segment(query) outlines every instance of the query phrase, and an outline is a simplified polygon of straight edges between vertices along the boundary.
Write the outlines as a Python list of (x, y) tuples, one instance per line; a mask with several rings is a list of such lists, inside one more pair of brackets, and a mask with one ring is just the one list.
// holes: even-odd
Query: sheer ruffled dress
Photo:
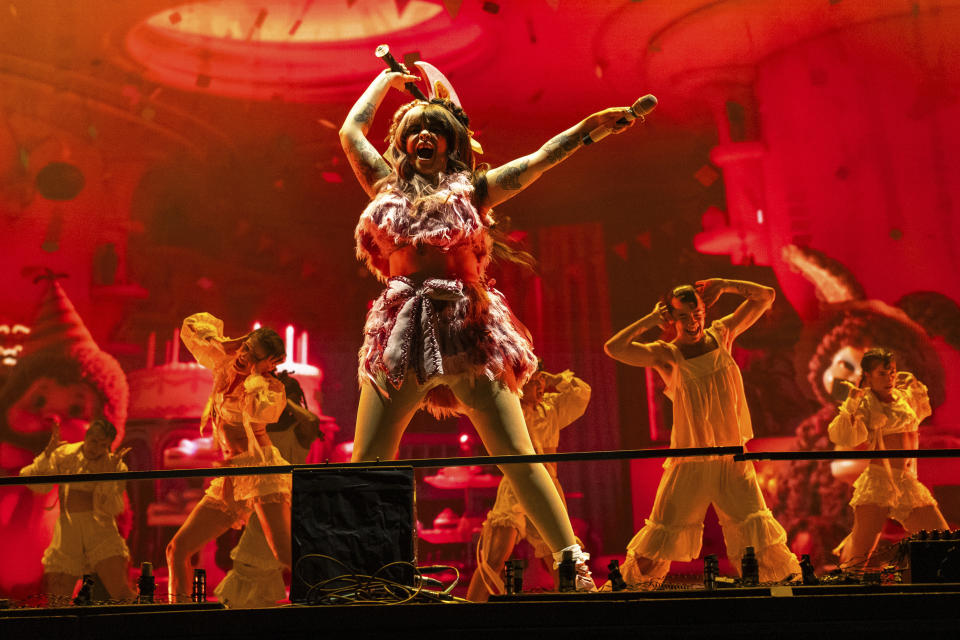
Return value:
[[(234, 467), (287, 465), (286, 461), (267, 436), (266, 425), (278, 420), (287, 405), (283, 383), (272, 375), (238, 375), (232, 366), (235, 358), (224, 351), (223, 321), (207, 313), (197, 313), (185, 319), (181, 331), (181, 339), (199, 363), (213, 372), (213, 390), (201, 421), (201, 432), (209, 421), (213, 426), (213, 435), (225, 454), (224, 465)], [(288, 474), (215, 477), (206, 491), (204, 502), (235, 517), (235, 528), (241, 527), (251, 513), (256, 502), (291, 502), (291, 479)], [(243, 443), (243, 450), (237, 452), (236, 443)], [(269, 443), (262, 447), (260, 442)]]
[[(765, 504), (751, 461), (734, 461), (731, 457), (704, 456), (697, 458), (670, 458), (666, 460), (652, 511), (645, 524), (629, 543), (623, 574), (636, 576), (636, 557), (643, 557), (655, 561), (689, 561), (700, 556), (704, 519), (708, 505), (713, 504), (722, 527), (728, 558), (737, 569), (746, 547), (753, 546), (758, 559), (761, 581), (777, 581), (801, 572), (796, 558), (786, 545), (786, 533)], [(686, 359), (675, 344), (663, 342), (673, 355), (673, 374), (666, 382), (666, 394), (672, 399), (674, 420), (670, 448), (714, 447), (743, 445), (754, 436), (739, 368), (730, 353), (734, 336), (719, 319), (707, 330), (717, 342), (718, 348), (693, 358)]]

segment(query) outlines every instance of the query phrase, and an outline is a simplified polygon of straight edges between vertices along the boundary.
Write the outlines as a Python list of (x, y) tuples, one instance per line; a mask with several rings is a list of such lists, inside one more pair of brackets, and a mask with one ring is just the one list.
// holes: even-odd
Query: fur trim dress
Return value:
[[(460, 172), (443, 177), (438, 188), (413, 200), (395, 186), (382, 189), (371, 201), (362, 214), (355, 232), (358, 258), (387, 286), (367, 313), (358, 376), (384, 389), (388, 383), (398, 389), (412, 369), (420, 385), (446, 374), (482, 375), (500, 382), (516, 393), (536, 370), (537, 362), (528, 332), (511, 311), (502, 293), (486, 277), (492, 243), (489, 232), (491, 218), (477, 209), (470, 174)], [(477, 272), (418, 281), (404, 276), (390, 277), (389, 260), (395, 251), (410, 247), (430, 247), (452, 255), (472, 254), (476, 262), (463, 267)], [(437, 386), (426, 395), (423, 405), (437, 418), (458, 413), (459, 403), (446, 386)]]

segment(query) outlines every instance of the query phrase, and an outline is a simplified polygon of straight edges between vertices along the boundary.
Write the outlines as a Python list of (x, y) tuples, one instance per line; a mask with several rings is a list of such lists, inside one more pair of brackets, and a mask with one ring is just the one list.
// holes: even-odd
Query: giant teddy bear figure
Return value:
[[(20, 468), (30, 463), (49, 441), (52, 423), (60, 422), (62, 439), (72, 443), (82, 440), (87, 426), (94, 417), (104, 416), (118, 428), (118, 444), (123, 439), (128, 397), (127, 380), (117, 361), (98, 347), (58, 281), (58, 276), (50, 271), (36, 279), (45, 289), (21, 357), (0, 389), (0, 474), (16, 476)], [(3, 543), (0, 547), (0, 596), (22, 599), (41, 593), (41, 557), (50, 540), (58, 511), (56, 507), (57, 491), (38, 495), (21, 486), (0, 487), (0, 529)]]

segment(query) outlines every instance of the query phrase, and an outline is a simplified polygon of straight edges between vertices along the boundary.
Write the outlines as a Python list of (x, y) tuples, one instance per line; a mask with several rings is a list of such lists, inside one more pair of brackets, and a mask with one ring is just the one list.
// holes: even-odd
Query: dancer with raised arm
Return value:
[[(275, 331), (264, 327), (234, 340), (224, 336), (223, 321), (207, 313), (197, 313), (185, 319), (181, 331), (181, 339), (199, 363), (213, 372), (213, 389), (201, 422), (201, 432), (209, 421), (213, 427), (213, 435), (224, 455), (224, 464), (228, 466), (270, 466), (287, 464), (268, 436), (266, 425), (277, 421), (287, 406), (283, 383), (275, 376), (275, 367), (285, 359), (285, 343)], [(255, 511), (272, 553), (280, 563), (289, 568), (291, 559), (290, 517), (291, 479), (288, 473), (259, 475), (218, 477), (213, 480), (200, 501), (167, 546), (166, 553), (169, 575), (169, 594), (172, 601), (190, 601), (191, 557), (207, 543), (232, 527), (240, 528)]]
[[(60, 511), (52, 539), (42, 558), (44, 570), (44, 587), (51, 605), (62, 606), (69, 603), (78, 580), (86, 573), (96, 573), (112, 598), (119, 601), (130, 601), (134, 595), (127, 579), (127, 569), (130, 555), (126, 544), (118, 529), (116, 519), (124, 509), (124, 481), (99, 481), (71, 484), (60, 484), (59, 490)], [(111, 447), (118, 434), (115, 426), (104, 418), (96, 418), (89, 424), (82, 442), (66, 443), (60, 439), (59, 423), (54, 421), (48, 445), (32, 463), (20, 470), (20, 476), (124, 472), (128, 470), (122, 458), (130, 449), (113, 452)], [(30, 485), (32, 491), (48, 492), (50, 485)]]
[[(918, 429), (921, 422), (932, 413), (926, 386), (911, 373), (897, 370), (895, 354), (885, 348), (872, 348), (865, 352), (860, 363), (862, 376), (859, 387), (849, 386), (849, 394), (828, 427), (829, 439), (840, 446), (849, 448), (865, 446), (869, 450), (918, 449)], [(839, 554), (842, 567), (865, 567), (869, 561), (883, 525), (888, 518), (898, 520), (910, 534), (925, 530), (945, 530), (949, 528), (931, 492), (917, 478), (916, 459), (873, 459), (854, 483), (854, 494), (849, 504), (854, 508), (854, 524), (851, 532), (833, 552)]]
[[(618, 133), (633, 124), (634, 112), (627, 108), (613, 108), (591, 115), (530, 154), (488, 171), (476, 167), (468, 118), (459, 105), (444, 97), (404, 104), (394, 115), (384, 158), (366, 138), (376, 111), (390, 88), (402, 90), (405, 83), (416, 83), (419, 77), (403, 72), (384, 71), (376, 77), (351, 110), (340, 131), (341, 143), (360, 183), (371, 199), (356, 228), (357, 254), (387, 287), (368, 312), (359, 370), (361, 389), (353, 455), (355, 461), (394, 458), (404, 429), (417, 409), (425, 408), (435, 415), (464, 414), (471, 420), (490, 455), (534, 454), (520, 404), (519, 391), (538, 366), (529, 337), (485, 274), (491, 255), (491, 208), (523, 191), (542, 174), (580, 148), (588, 133), (606, 126)], [(503, 467), (522, 504), (558, 561), (568, 550), (579, 567), (579, 588), (595, 589), (586, 564), (588, 557), (577, 544), (564, 504), (543, 464), (512, 464)]]
[[(730, 352), (735, 338), (755, 323), (773, 303), (775, 290), (752, 282), (718, 279), (710, 279), (676, 288), (655, 306), (653, 311), (613, 336), (605, 345), (607, 355), (628, 365), (654, 368), (666, 384), (665, 394), (673, 401), (673, 423), (670, 448), (682, 448), (744, 445), (753, 435), (740, 371)], [(722, 527), (728, 557), (738, 571), (746, 546), (755, 548), (762, 581), (777, 581), (801, 572), (795, 556), (786, 546), (786, 533), (767, 508), (751, 461), (736, 461), (729, 457), (705, 456), (698, 458), (667, 458), (651, 514), (646, 523), (629, 543), (621, 574), (629, 584), (655, 586), (665, 578), (672, 561), (689, 561), (700, 555), (704, 516), (709, 505), (713, 503)], [(735, 293), (746, 298), (733, 313), (705, 326), (706, 311), (724, 293)], [(643, 333), (656, 327), (676, 333), (671, 341), (638, 342)]]

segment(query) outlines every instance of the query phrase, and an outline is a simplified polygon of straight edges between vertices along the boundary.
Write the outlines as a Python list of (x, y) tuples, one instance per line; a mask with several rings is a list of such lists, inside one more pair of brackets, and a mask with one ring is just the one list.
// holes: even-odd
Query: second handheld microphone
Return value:
[[(631, 120), (637, 118), (643, 119), (645, 115), (649, 114), (657, 105), (657, 98), (651, 94), (647, 94), (636, 101), (629, 109), (633, 117), (627, 116), (617, 121), (618, 124), (625, 125)], [(584, 145), (588, 145), (599, 141), (608, 135), (613, 131), (613, 127), (605, 125), (596, 128), (583, 136), (581, 140)]]

